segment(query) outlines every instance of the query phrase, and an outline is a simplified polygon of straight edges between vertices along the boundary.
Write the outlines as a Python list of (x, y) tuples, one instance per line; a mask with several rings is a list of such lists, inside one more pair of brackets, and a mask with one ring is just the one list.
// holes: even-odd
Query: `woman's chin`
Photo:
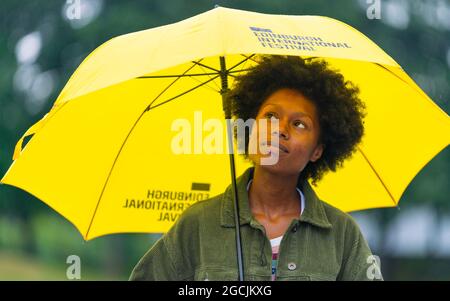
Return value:
[(252, 161), (256, 163), (254, 164), (257, 165), (267, 170), (283, 172), (287, 168), (289, 164), (286, 164), (285, 160), (277, 156), (271, 155), (273, 156), (267, 155), (263, 156), (260, 156), (255, 160)]
[(273, 154), (271, 155), (259, 155), (261, 156), (254, 155), (250, 157), (252, 162), (255, 167), (261, 168), (271, 173), (281, 174), (279, 176), (284, 176), (292, 174), (297, 174), (302, 168), (298, 167), (299, 162), (294, 160), (289, 160), (288, 156), (280, 156), (278, 157)]

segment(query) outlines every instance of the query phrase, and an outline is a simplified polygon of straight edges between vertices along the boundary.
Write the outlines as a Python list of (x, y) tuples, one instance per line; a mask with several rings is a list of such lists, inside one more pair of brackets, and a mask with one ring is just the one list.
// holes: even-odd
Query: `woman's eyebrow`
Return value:
[(308, 114), (303, 112), (297, 112), (293, 114), (296, 116), (303, 117), (305, 117), (310, 118), (312, 121), (312, 117)]
[[(308, 114), (303, 112), (295, 112), (294, 115), (296, 116), (303, 117), (307, 117), (311, 119), (312, 121), (312, 117)], [(269, 106), (274, 106), (278, 108), (281, 108), (282, 110), (283, 107), (277, 104), (270, 103), (266, 103), (264, 106), (264, 107)]]

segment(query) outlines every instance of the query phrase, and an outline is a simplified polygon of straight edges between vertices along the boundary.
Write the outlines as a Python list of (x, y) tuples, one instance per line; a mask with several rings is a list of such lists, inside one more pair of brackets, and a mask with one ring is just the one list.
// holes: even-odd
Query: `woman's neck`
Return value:
[(257, 215), (263, 215), (269, 218), (287, 214), (295, 214), (300, 212), (300, 205), (298, 193), (296, 189), (298, 179), (298, 175), (282, 176), (273, 173), (257, 165), (254, 170), (253, 179), (249, 191), (249, 197), (250, 207), (253, 213)]

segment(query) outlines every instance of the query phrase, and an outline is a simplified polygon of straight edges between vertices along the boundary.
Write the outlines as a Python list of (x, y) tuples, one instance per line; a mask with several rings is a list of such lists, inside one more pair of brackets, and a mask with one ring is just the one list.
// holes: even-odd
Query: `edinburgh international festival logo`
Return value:
[(306, 36), (294, 34), (286, 33), (278, 33), (274, 32), (270, 29), (250, 26), (250, 29), (254, 35), (258, 40), (260, 42), (261, 46), (269, 48), (306, 50), (307, 51), (315, 51), (319, 48), (352, 48), (348, 42), (342, 41), (329, 41), (325, 40), (321, 37), (317, 36)]

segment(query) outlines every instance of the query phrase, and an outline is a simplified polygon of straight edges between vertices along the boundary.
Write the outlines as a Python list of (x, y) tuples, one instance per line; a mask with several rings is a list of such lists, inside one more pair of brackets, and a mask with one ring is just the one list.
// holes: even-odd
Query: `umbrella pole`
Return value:
[(228, 148), (230, 165), (231, 173), (232, 187), (232, 191), (234, 196), (234, 206), (235, 228), (236, 247), (237, 255), (239, 277), (239, 281), (244, 281), (243, 264), (243, 258), (241, 240), (240, 226), (239, 219), (239, 213), (238, 196), (236, 180), (235, 164), (233, 150), (233, 138), (231, 124), (231, 110), (230, 105), (226, 97), (226, 93), (229, 91), (227, 78), (228, 74), (226, 68), (225, 59), (222, 55), (220, 58), (220, 63), (221, 91), (220, 91), (222, 98), (223, 109), (225, 113), (226, 122), (227, 126), (227, 132)]

